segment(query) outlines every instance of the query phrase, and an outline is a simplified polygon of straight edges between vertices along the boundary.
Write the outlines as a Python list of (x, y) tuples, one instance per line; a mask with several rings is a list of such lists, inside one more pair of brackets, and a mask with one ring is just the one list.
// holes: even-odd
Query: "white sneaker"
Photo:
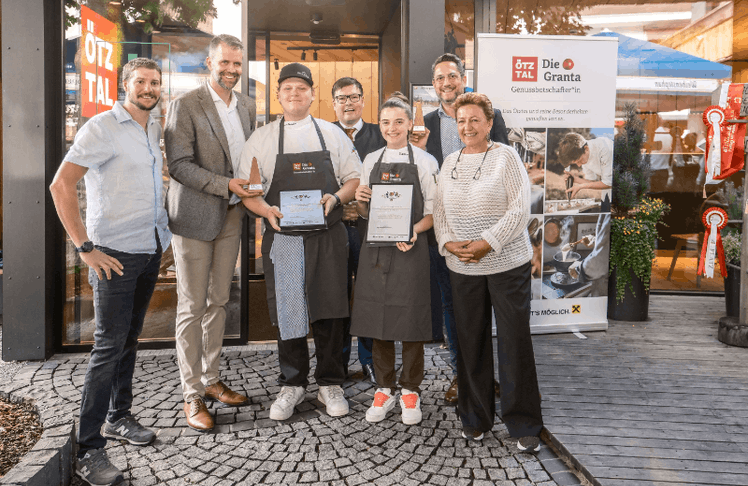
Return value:
[(420, 398), (418, 393), (404, 389), (403, 390), (399, 400), (402, 412), (402, 422), (407, 425), (414, 425), (420, 423), (422, 419), (422, 413), (420, 407)]
[(382, 421), (386, 417), (387, 413), (393, 409), (396, 403), (395, 394), (392, 393), (390, 388), (378, 388), (374, 396), (374, 399), (372, 404), (366, 413), (366, 421), (373, 423)]
[(281, 421), (286, 420), (293, 415), (295, 406), (299, 405), (303, 400), (305, 395), (305, 391), (304, 387), (296, 386), (283, 386), (280, 391), (270, 409), (269, 419)]
[(326, 411), (331, 417), (343, 416), (349, 413), (349, 406), (347, 401), (344, 396), (344, 392), (340, 386), (320, 386), (317, 398), (322, 404), (326, 405)]

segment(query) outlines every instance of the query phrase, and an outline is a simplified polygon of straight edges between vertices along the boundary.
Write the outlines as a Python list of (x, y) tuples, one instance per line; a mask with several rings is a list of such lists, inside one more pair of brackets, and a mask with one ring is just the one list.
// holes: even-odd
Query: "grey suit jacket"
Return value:
[[(170, 178), (166, 204), (169, 220), (169, 227), (173, 233), (185, 237), (205, 241), (212, 241), (222, 229), (230, 197), (228, 182), (234, 177), (227, 137), (214, 102), (206, 84), (173, 100), (168, 109), (164, 134), (167, 162)], [(233, 95), (237, 97), (237, 106), (246, 141), (253, 130), (255, 119), (254, 107), (247, 96), (234, 91)]]

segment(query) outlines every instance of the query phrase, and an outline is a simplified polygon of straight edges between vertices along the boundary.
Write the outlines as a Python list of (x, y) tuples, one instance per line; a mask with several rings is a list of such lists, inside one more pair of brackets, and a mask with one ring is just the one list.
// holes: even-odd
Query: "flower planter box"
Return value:
[(616, 281), (617, 269), (611, 273), (609, 280), (608, 293), (608, 319), (624, 321), (645, 321), (648, 319), (649, 297), (649, 291), (645, 289), (644, 285), (640, 279), (629, 269), (631, 276), (631, 285), (626, 287), (625, 293), (623, 299), (619, 302), (616, 301)]

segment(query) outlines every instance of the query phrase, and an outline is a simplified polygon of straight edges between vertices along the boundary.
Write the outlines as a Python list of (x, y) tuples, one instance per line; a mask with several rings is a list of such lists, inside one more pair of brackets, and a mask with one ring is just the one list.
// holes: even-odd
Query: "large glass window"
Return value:
[[(216, 0), (212, 2), (196, 2), (196, 8), (177, 11), (158, 4), (146, 6), (130, 1), (87, 0), (83, 2), (80, 9), (67, 8), (66, 13), (65, 58), (66, 148), (70, 147), (79, 128), (97, 113), (111, 108), (116, 100), (124, 100), (124, 92), (121, 86), (121, 67), (134, 57), (147, 57), (158, 61), (163, 73), (161, 102), (152, 112), (163, 123), (170, 100), (199, 86), (209, 75), (205, 61), (210, 40), (215, 34), (226, 33), (241, 38), (241, 5), (231, 0)], [(66, 258), (65, 300), (62, 345), (93, 343), (94, 319), (91, 287), (88, 282), (88, 268), (79, 258), (70, 239), (65, 236)], [(171, 247), (163, 255), (159, 279), (152, 298), (141, 340), (173, 340), (176, 312), (176, 277)], [(237, 262), (227, 313), (226, 338), (238, 338), (240, 334), (241, 292), (240, 258)], [(79, 198), (82, 215), (85, 220), (85, 184), (82, 180), (79, 184)], [(164, 156), (163, 183), (167, 186), (169, 177)]]

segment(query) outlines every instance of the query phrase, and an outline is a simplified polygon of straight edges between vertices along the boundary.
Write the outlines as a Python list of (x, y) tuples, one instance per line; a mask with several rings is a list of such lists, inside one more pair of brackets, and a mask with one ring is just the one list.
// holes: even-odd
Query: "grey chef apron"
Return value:
[[(343, 210), (339, 205), (326, 216), (328, 228), (310, 231), (282, 231), (285, 234), (304, 237), (305, 279), (306, 297), (310, 322), (326, 319), (349, 317), (347, 286), (347, 233), (341, 221)], [(334, 171), (330, 155), (318, 125), (312, 116), (312, 121), (320, 140), (322, 151), (284, 154), (284, 119), (280, 120), (279, 146), (273, 179), (265, 199), (269, 205), (280, 206), (280, 191), (307, 190), (319, 189), (324, 193), (334, 194), (340, 189)], [(271, 322), (277, 326), (278, 320), (273, 261), (269, 255), (276, 231), (267, 223), (261, 247), (267, 292), (268, 307)]]
[[(351, 335), (374, 338), (380, 340), (418, 342), (432, 340), (429, 251), (426, 234), (420, 233), (412, 250), (403, 253), (394, 246), (375, 246), (364, 244), (361, 249), (352, 314)], [(423, 218), (424, 204), (418, 171), (414, 161), (412, 146), (408, 145), (409, 163), (383, 163), (384, 151), (370, 173), (370, 181), (385, 183), (412, 183), (414, 198), (412, 215), (414, 224)]]

